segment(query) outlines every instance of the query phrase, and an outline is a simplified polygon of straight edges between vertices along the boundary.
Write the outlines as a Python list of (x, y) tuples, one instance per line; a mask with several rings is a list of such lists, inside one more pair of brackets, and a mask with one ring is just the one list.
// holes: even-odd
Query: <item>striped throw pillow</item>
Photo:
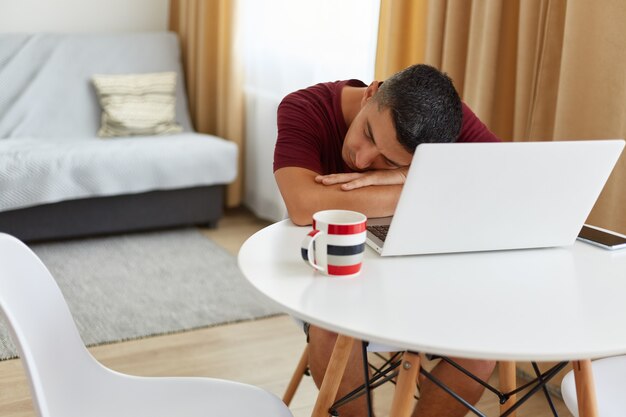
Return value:
[(140, 135), (156, 135), (174, 133), (182, 131), (182, 127), (175, 122), (175, 94), (176, 76), (175, 72), (111, 75), (95, 74), (92, 78), (102, 109), (101, 126), (97, 134), (101, 137), (129, 136)]

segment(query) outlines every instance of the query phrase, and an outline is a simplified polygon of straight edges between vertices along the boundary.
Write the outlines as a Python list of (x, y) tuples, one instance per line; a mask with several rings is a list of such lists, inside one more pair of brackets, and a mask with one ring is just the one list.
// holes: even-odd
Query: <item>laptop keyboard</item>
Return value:
[(389, 229), (389, 225), (371, 225), (373, 226), (368, 226), (366, 227), (368, 231), (369, 231), (377, 237), (382, 241), (384, 242), (386, 238)]

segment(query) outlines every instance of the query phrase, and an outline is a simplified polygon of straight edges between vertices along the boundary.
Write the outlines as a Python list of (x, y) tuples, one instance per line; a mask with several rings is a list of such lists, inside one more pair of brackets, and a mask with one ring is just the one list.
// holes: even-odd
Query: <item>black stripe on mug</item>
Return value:
[(351, 246), (345, 246), (327, 245), (327, 251), (328, 255), (344, 256), (349, 255), (354, 255), (359, 254), (363, 252), (365, 247), (365, 243)]

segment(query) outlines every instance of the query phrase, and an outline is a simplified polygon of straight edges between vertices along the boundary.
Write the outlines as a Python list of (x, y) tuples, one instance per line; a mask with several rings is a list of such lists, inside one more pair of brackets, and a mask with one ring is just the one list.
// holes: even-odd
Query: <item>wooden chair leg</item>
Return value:
[(336, 341), (320, 390), (312, 414), (313, 417), (327, 417), (329, 414), (329, 409), (335, 400), (339, 387), (342, 378), (349, 359), (354, 341), (353, 338), (339, 334)]
[(590, 360), (581, 360), (579, 361), (573, 361), (572, 363), (574, 371), (579, 417), (599, 417), (595, 392), (591, 362)]
[(412, 414), (413, 408), (413, 398), (416, 386), (416, 381), (420, 368), (420, 358), (418, 354), (410, 352), (405, 352), (402, 359), (402, 363), (400, 368), (390, 413), (390, 417), (408, 417)]
[[(499, 375), (499, 383), (500, 391), (505, 393), (512, 391), (516, 388), (516, 362), (506, 361), (501, 361), (498, 363)], [(516, 395), (511, 395), (511, 396), (506, 403), (500, 405), (500, 414), (502, 414), (508, 410), (516, 401)], [(516, 412), (511, 412), (510, 417), (516, 417)]]
[(289, 406), (294, 396), (303, 377), (305, 372), (308, 368), (309, 352), (309, 345), (307, 344), (296, 367), (283, 396), (283, 402), (288, 406)]

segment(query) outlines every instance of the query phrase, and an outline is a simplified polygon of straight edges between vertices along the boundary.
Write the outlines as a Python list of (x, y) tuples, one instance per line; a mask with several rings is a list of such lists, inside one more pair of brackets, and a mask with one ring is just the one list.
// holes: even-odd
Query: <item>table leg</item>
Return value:
[(402, 363), (400, 368), (391, 408), (390, 417), (409, 417), (413, 410), (413, 398), (415, 391), (417, 377), (420, 369), (420, 358), (417, 353), (405, 352), (402, 359)]
[(572, 361), (574, 373), (576, 388), (579, 417), (599, 417), (595, 392), (591, 362), (590, 360)]
[[(513, 391), (517, 387), (516, 382), (516, 362), (508, 361), (498, 361), (499, 377), (499, 387), (501, 392), (505, 393)], [(516, 401), (516, 395), (513, 393), (505, 403), (500, 405), (500, 413), (502, 414), (508, 410)], [(510, 417), (516, 417), (516, 412), (511, 412)]]
[(335, 345), (328, 364), (327, 368), (313, 411), (312, 417), (329, 417), (329, 409), (335, 400), (339, 387), (342, 378), (354, 343), (354, 339), (350, 337), (342, 335), (338, 335)]

